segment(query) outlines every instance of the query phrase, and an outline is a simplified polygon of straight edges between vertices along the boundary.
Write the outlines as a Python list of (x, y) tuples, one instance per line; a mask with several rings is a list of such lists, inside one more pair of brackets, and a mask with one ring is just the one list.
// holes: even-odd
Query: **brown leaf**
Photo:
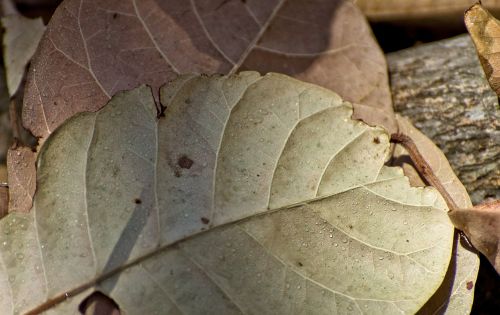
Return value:
[(9, 148), (7, 155), (7, 164), (9, 184), (9, 212), (16, 211), (27, 212), (32, 206), (33, 198), (36, 186), (36, 172), (35, 165), (36, 155), (29, 147), (17, 147)]
[(500, 96), (500, 45), (500, 22), (491, 15), (480, 3), (474, 5), (465, 12), (465, 23), (477, 50), (478, 56), (491, 88)]
[(8, 212), (8, 204), (9, 200), (8, 193), (8, 188), (3, 186), (0, 186), (0, 218), (3, 218)]
[(475, 247), (484, 254), (495, 268), (500, 275), (500, 200), (493, 201), (478, 205), (471, 209), (463, 209), (451, 211), (449, 215), (454, 225), (465, 233)]
[(150, 84), (156, 89), (179, 73), (195, 72), (210, 73), (230, 73), (246, 69), (280, 72), (332, 89), (349, 101), (370, 105), (382, 109), (392, 119), (392, 106), (389, 92), (385, 58), (375, 41), (363, 14), (349, 1), (338, 0), (304, 1), (280, 1), (276, 0), (240, 1), (130, 0), (126, 1), (66, 0), (54, 14), (34, 59), (28, 78), (22, 123), (35, 135), (44, 138), (69, 117), (80, 111), (94, 111), (102, 107), (116, 91), (129, 89), (143, 83)]

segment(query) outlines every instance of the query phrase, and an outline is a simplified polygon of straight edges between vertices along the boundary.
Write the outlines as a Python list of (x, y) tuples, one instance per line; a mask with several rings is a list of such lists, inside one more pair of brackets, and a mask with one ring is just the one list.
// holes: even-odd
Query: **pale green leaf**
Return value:
[[(7, 314), (49, 308), (49, 314), (69, 314), (94, 289), (112, 297), (126, 314), (341, 314), (350, 313), (388, 314), (415, 313), (433, 295), (445, 276), (452, 250), (453, 228), (448, 218), (444, 201), (433, 188), (412, 188), (400, 169), (383, 166), (389, 155), (389, 138), (385, 131), (351, 119), (352, 106), (328, 90), (281, 75), (271, 74), (261, 77), (254, 71), (228, 77), (182, 76), (161, 91), (161, 101), (166, 107), (163, 117), (158, 118), (153, 97), (147, 86), (118, 94), (100, 112), (80, 114), (71, 119), (50, 136), (39, 155), (34, 207), (29, 214), (10, 214), (0, 222), (0, 252), (2, 260), (0, 278), (0, 314)], [(52, 300), (64, 302), (54, 306)]]

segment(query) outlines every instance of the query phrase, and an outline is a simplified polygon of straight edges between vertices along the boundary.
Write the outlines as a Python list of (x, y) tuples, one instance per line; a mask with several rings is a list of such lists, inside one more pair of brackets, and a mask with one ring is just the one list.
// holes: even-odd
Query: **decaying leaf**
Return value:
[[(467, 284), (474, 284), (479, 270), (479, 257), (473, 252), (459, 238), (455, 236), (452, 258), (446, 276), (441, 285), (431, 299), (419, 310), (419, 314), (460, 314), (469, 313), (474, 299), (474, 291)], [(463, 208), (471, 208), (472, 204), (465, 188), (457, 178), (445, 156), (439, 148), (428, 138), (411, 124), (407, 118), (396, 115), (399, 130), (413, 140), (421, 153), (458, 207)], [(413, 167), (406, 151), (401, 145), (396, 145), (393, 156), (395, 165), (401, 165), (406, 176), (408, 176), (411, 184), (415, 186), (424, 186), (423, 180)]]
[(4, 186), (0, 186), (0, 218), (4, 217), (8, 212), (8, 205), (9, 199), (8, 192), (8, 188)]
[(117, 94), (106, 107), (95, 113), (82, 113), (72, 118), (55, 131), (45, 143), (38, 158), (37, 188), (33, 210), (28, 213), (11, 213), (0, 221), (0, 252), (2, 259), (0, 281), (0, 313), (51, 310), (53, 315), (73, 313), (84, 297), (97, 290), (111, 297), (126, 314), (183, 313), (331, 314), (362, 313), (366, 309), (372, 314), (415, 313), (439, 287), (447, 270), (452, 247), (453, 227), (447, 216), (445, 202), (433, 188), (412, 188), (400, 168), (384, 166), (390, 152), (387, 131), (351, 119), (352, 107), (333, 92), (276, 73), (260, 77), (256, 72), (243, 72), (231, 77), (182, 76), (161, 90), (161, 102), (167, 106), (163, 117), (158, 118), (153, 96), (147, 86)]
[(45, 27), (41, 18), (32, 19), (19, 15), (9, 15), (1, 18), (1, 24), (4, 30), (3, 41), (3, 52), (4, 62), (6, 69), (7, 86), (11, 97), (16, 93), (23, 78), (27, 66), (36, 51), (39, 42), (45, 30)]
[(18, 146), (10, 148), (7, 153), (7, 163), (9, 187), (9, 211), (15, 211), (26, 212), (31, 208), (33, 201), (33, 196), (35, 192), (36, 184), (36, 171), (35, 167), (36, 155), (30, 148)]
[(465, 12), (465, 23), (473, 41), (477, 51), (479, 59), (490, 85), (497, 95), (500, 95), (500, 43), (499, 39), (500, 35), (500, 22), (496, 19), (484, 8), (479, 3), (474, 5)]
[(245, 69), (266, 72), (279, 72), (332, 89), (349, 101), (377, 107), (394, 120), (384, 55), (379, 48), (363, 15), (350, 1), (339, 0), (301, 1), (278, 0), (258, 1), (141, 0), (113, 1), (87, 0), (65, 0), (52, 17), (29, 72), (24, 104), (23, 123), (34, 135), (44, 138), (63, 122), (77, 112), (94, 111), (102, 107), (116, 91), (129, 89), (145, 82), (156, 89), (181, 73), (232, 73)]
[(500, 275), (500, 244), (499, 240), (500, 236), (500, 200), (497, 200), (479, 205), (471, 209), (460, 209), (449, 212), (450, 217), (454, 225), (459, 229), (465, 232), (475, 247), (484, 254), (495, 268)]

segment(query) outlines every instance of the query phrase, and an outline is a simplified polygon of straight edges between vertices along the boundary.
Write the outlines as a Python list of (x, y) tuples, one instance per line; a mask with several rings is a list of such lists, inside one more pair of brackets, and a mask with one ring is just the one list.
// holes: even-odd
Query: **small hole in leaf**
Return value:
[(298, 266), (302, 267), (304, 265), (300, 262), (297, 262)]
[(134, 201), (135, 204), (141, 204), (142, 202), (143, 201), (139, 198), (135, 198)]
[(118, 14), (116, 13), (113, 14), (113, 19), (116, 19), (118, 16)]
[(379, 138), (377, 137), (376, 136), (373, 140), (373, 141), (375, 144), (379, 144), (380, 142)]
[(211, 221), (209, 219), (205, 217), (201, 217), (201, 220), (203, 224), (207, 224)]
[(114, 300), (102, 293), (98, 291), (91, 294), (81, 302), (78, 308), (79, 312), (86, 315), (88, 314), (99, 315), (120, 315), (120, 309), (118, 305)]

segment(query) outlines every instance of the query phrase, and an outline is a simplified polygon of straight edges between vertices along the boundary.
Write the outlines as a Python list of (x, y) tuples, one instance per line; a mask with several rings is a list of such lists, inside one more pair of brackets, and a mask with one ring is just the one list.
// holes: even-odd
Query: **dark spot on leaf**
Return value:
[(376, 136), (373, 140), (373, 141), (375, 144), (379, 144), (380, 142), (379, 138), (377, 137)]
[(186, 169), (190, 169), (194, 163), (193, 160), (192, 160), (185, 155), (182, 155), (178, 160), (178, 165), (182, 168)]
[(304, 265), (300, 262), (301, 261), (297, 262), (298, 266), (302, 267)]
[(209, 219), (205, 217), (201, 217), (201, 220), (203, 224), (207, 224), (211, 221)]
[(116, 19), (118, 16), (118, 14), (116, 13), (113, 14), (113, 19)]
[(472, 289), (474, 285), (473, 286), (473, 281), (468, 281), (466, 284), (467, 291), (468, 290), (472, 290)]
[(177, 177), (181, 177), (181, 175), (180, 171), (176, 169), (174, 172), (174, 176)]
[(409, 242), (409, 240), (406, 240), (406, 242)]
[(187, 98), (185, 101), (186, 104), (190, 104), (191, 102), (190, 98)]
[(170, 270), (170, 275), (174, 275), (174, 274), (173, 270)]
[(349, 229), (353, 229), (353, 225), (351, 224), (348, 225)]
[(135, 198), (134, 201), (135, 204), (141, 204), (142, 202), (143, 201), (139, 198)]

